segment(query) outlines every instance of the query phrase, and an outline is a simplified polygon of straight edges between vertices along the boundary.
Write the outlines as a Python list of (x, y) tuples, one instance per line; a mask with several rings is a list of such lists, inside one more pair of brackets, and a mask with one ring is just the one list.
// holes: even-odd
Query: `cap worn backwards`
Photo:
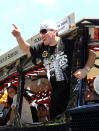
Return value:
[(51, 20), (47, 20), (43, 22), (40, 27), (40, 30), (44, 29), (49, 30), (58, 30), (57, 25)]

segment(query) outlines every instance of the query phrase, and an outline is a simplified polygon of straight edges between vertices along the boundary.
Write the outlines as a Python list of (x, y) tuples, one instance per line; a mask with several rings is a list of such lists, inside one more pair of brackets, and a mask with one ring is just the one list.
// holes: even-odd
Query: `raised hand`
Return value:
[(19, 29), (18, 28), (15, 24), (11, 24), (13, 25), (15, 29)]
[(24, 39), (21, 35), (21, 34), (18, 27), (14, 24), (13, 23), (14, 30), (12, 32), (13, 35), (16, 39), (19, 45), (19, 46), (25, 53), (30, 55), (30, 44), (26, 41)]
[(17, 40), (20, 36), (21, 38), (21, 34), (18, 28), (15, 24), (13, 24), (14, 30), (12, 32), (13, 36), (17, 38)]

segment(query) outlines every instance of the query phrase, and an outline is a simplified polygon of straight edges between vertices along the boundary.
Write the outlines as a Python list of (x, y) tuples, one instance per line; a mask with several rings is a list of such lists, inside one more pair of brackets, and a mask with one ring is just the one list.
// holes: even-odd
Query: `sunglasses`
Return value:
[(40, 34), (45, 34), (49, 31), (53, 31), (53, 29), (42, 29), (41, 31), (40, 29)]

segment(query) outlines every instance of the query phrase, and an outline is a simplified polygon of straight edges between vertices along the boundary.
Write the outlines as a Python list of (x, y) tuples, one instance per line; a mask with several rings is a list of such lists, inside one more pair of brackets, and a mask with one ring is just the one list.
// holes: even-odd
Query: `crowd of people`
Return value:
[[(35, 122), (46, 122), (50, 120), (50, 117), (48, 107), (47, 107), (43, 104), (38, 104), (36, 108), (36, 106), (30, 106), (31, 97), (27, 95), (26, 94), (25, 92), (23, 96), (22, 107), (21, 114), (21, 118), (20, 118), (23, 123), (26, 123), (31, 124)], [(3, 116), (4, 114), (3, 118), (5, 119), (2, 119), (2, 123), (0, 124), (5, 125), (7, 124), (8, 125), (14, 124), (13, 123), (15, 115), (15, 113), (17, 102), (17, 87), (15, 85), (11, 85), (11, 86), (7, 88), (8, 95), (7, 102), (6, 113), (3, 112)]]

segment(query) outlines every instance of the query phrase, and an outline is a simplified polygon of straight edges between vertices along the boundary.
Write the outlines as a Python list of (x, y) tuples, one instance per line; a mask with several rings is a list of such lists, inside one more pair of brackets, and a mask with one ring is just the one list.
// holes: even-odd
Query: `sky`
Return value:
[(16, 24), (21, 32), (22, 37), (26, 40), (39, 33), (39, 28), (41, 23), (45, 20), (50, 19), (56, 22), (64, 18), (74, 12), (75, 14), (75, 22), (77, 22), (82, 19), (85, 18), (99, 18), (99, 0), (0, 0), (0, 42), (0, 53), (1, 55), (7, 52), (12, 49), (18, 45), (16, 40), (11, 33), (14, 28), (13, 28), (12, 24)]

